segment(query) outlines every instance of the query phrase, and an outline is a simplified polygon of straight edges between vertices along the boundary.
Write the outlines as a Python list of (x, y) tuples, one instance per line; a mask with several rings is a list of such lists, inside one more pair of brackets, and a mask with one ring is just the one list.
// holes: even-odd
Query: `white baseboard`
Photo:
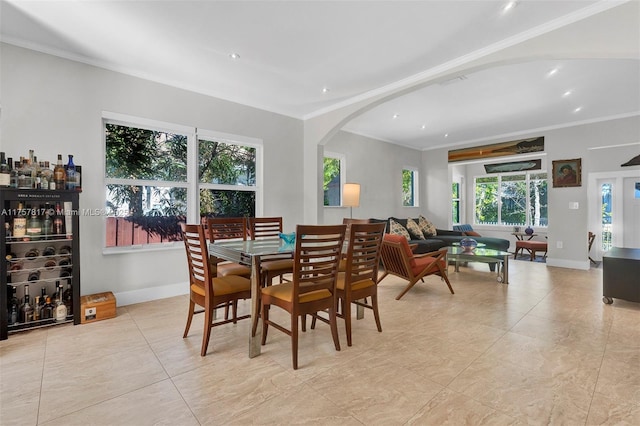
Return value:
[(123, 306), (150, 301), (155, 300), (172, 297), (180, 295), (188, 294), (189, 286), (185, 281), (184, 283), (180, 283), (156, 287), (152, 287), (148, 288), (122, 292), (114, 294), (118, 306)]
[(547, 266), (551, 266), (558, 267), (573, 269), (588, 270), (590, 269), (590, 262), (588, 259), (585, 261), (566, 260), (566, 259), (551, 258), (547, 257), (546, 262)]

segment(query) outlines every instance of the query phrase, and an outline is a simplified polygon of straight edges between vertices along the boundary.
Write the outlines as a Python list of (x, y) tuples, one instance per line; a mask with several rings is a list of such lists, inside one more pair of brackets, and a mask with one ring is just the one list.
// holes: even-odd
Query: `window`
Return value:
[(515, 226), (527, 225), (540, 226), (547, 226), (548, 222), (547, 213), (547, 173), (506, 174), (477, 177), (475, 181), (475, 224), (485, 224)]
[(403, 206), (417, 207), (418, 205), (417, 191), (418, 187), (418, 171), (410, 169), (403, 169), (402, 174), (402, 192)]
[(460, 191), (460, 182), (453, 182), (452, 185), (452, 224), (460, 224), (461, 219), (460, 214), (460, 204), (461, 200)]
[[(219, 138), (213, 133), (199, 132), (194, 128), (158, 123), (140, 119), (140, 124), (124, 121), (119, 118), (104, 118), (104, 128), (106, 153), (105, 170), (106, 202), (106, 247), (144, 246), (181, 240), (179, 222), (186, 221), (191, 223), (206, 216), (255, 216), (256, 194), (256, 147)], [(188, 161), (192, 157), (198, 161)]]
[(325, 153), (323, 164), (323, 173), (324, 177), (323, 182), (324, 202), (324, 206), (342, 206), (342, 189), (344, 182), (344, 156), (337, 154), (329, 153)]

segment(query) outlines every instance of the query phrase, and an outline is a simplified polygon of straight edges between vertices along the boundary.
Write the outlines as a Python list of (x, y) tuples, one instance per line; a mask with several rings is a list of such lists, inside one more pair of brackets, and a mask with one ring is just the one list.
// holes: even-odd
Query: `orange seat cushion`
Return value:
[(279, 271), (287, 271), (293, 269), (293, 259), (285, 259), (281, 260), (277, 260), (267, 261), (261, 263), (261, 267), (263, 271), (268, 271), (272, 272)]
[[(223, 277), (216, 277), (212, 278), (212, 282), (214, 295), (225, 295), (243, 291), (248, 291), (251, 287), (249, 279), (236, 275), (230, 275)], [(205, 288), (199, 284), (192, 284), (190, 287), (192, 292), (205, 297)]]
[[(425, 256), (423, 257), (419, 257), (415, 259), (415, 266), (412, 267), (412, 271), (414, 275), (418, 275), (427, 268), (427, 266), (435, 262), (436, 258), (431, 256)], [(442, 258), (440, 261), (441, 266), (444, 268), (447, 266)], [(438, 271), (438, 267), (434, 267), (431, 271)]]
[[(351, 282), (351, 290), (357, 290), (373, 286), (376, 284), (370, 279), (365, 279), (355, 282)], [(337, 286), (338, 289), (344, 291), (345, 287), (345, 281), (346, 281), (344, 272), (338, 275)]]
[[(293, 294), (293, 282), (288, 282), (286, 283), (280, 284), (267, 287), (261, 290), (263, 295), (268, 295), (275, 298), (289, 302), (292, 302)], [(301, 294), (299, 296), (299, 303), (305, 303), (332, 297), (331, 296), (331, 292), (326, 289), (319, 290)]]

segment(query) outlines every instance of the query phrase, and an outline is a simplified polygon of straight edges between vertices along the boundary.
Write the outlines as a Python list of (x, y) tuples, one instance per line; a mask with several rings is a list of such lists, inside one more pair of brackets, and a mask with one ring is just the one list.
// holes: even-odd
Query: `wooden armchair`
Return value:
[(401, 293), (396, 297), (397, 301), (419, 281), (424, 281), (423, 278), (429, 275), (439, 275), (446, 283), (451, 293), (455, 293), (448, 278), (446, 266), (446, 258), (447, 250), (443, 249), (433, 252), (418, 255), (414, 255), (405, 237), (399, 235), (389, 234), (385, 234), (381, 249), (381, 257), (385, 272), (380, 279), (379, 282), (389, 274), (394, 275), (409, 281), (409, 283)]

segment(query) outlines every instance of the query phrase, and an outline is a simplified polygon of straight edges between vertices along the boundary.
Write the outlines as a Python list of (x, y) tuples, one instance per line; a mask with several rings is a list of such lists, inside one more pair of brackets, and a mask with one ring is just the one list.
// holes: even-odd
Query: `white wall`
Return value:
[[(420, 214), (427, 216), (428, 211), (425, 207), (425, 182), (423, 173), (419, 171), (419, 190), (420, 194), (419, 207), (402, 207), (402, 169), (408, 167), (421, 168), (421, 152), (413, 149), (402, 147), (348, 132), (340, 131), (323, 146), (325, 151), (344, 154), (346, 158), (346, 181), (360, 183), (361, 187), (360, 207), (353, 207), (353, 218), (379, 218), (383, 219), (391, 216), (402, 217), (416, 217)], [(343, 218), (350, 216), (349, 207), (324, 207), (324, 217), (322, 224), (342, 223)]]
[[(298, 120), (129, 76), (1, 43), (0, 96), (1, 118), (0, 149), (13, 157), (27, 155), (28, 149), (34, 149), (39, 160), (54, 160), (57, 154), (74, 154), (75, 163), (83, 166), (83, 192), (80, 197), (80, 209), (101, 209), (105, 203), (104, 174), (104, 154), (101, 115), (104, 110), (205, 129), (262, 139), (264, 146), (264, 202), (262, 210), (263, 215), (282, 215), (287, 231), (303, 221), (303, 189), (301, 180), (303, 153), (303, 123)], [(102, 255), (104, 225), (101, 217), (80, 217), (81, 245), (81, 294), (112, 291), (119, 297), (119, 304), (187, 292), (185, 283), (187, 278), (184, 248), (180, 246), (173, 250), (111, 255)]]
[[(586, 239), (589, 230), (588, 221), (587, 184), (588, 174), (595, 171), (614, 171), (634, 169), (640, 174), (640, 166), (622, 168), (620, 165), (639, 153), (638, 145), (632, 145), (640, 142), (640, 116), (631, 117), (519, 135), (517, 139), (530, 137), (545, 136), (546, 163), (549, 173), (553, 160), (582, 158), (582, 187), (553, 188), (549, 180), (549, 225), (547, 231), (549, 247), (547, 265), (581, 269), (589, 268)], [(425, 152), (423, 166), (429, 180), (441, 186), (444, 175), (448, 177), (446, 160), (448, 149), (444, 148)], [(434, 217), (447, 218), (450, 207), (442, 198), (438, 200), (428, 199), (428, 206), (434, 210)], [(473, 166), (468, 166), (467, 182), (467, 222), (473, 222), (470, 213), (473, 191), (470, 187), (473, 183)], [(510, 235), (511, 229), (496, 227), (494, 231), (489, 231), (486, 227), (482, 230), (483, 235), (514, 239)], [(579, 202), (578, 210), (569, 209), (569, 202)], [(487, 140), (481, 144), (488, 144), (504, 140)], [(563, 249), (557, 247), (558, 240), (562, 242)], [(468, 146), (481, 145), (477, 143)]]

